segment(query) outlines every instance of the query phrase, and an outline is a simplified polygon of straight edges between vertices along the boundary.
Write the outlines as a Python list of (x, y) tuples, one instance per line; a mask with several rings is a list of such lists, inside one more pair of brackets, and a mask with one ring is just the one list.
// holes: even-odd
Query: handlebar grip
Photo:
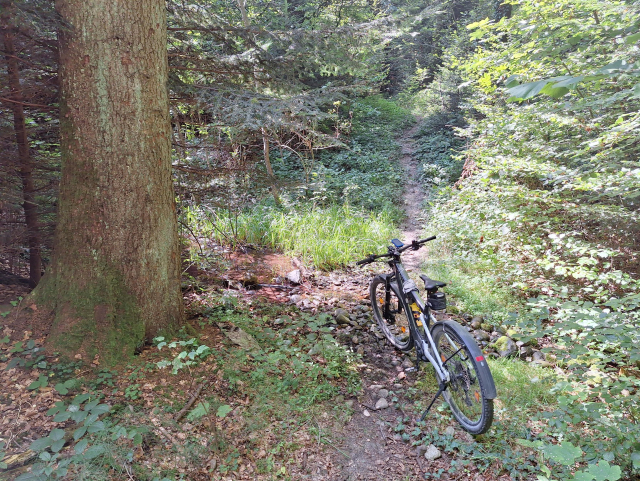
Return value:
[(365, 259), (361, 260), (356, 262), (356, 265), (362, 265), (367, 264), (373, 262), (375, 256), (371, 255)]
[(436, 237), (435, 235), (429, 237), (418, 241), (420, 244), (428, 242), (437, 238)]

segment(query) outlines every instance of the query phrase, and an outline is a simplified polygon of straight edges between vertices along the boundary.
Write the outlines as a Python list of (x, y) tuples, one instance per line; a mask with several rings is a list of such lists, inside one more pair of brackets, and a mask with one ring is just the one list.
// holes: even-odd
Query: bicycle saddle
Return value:
[(431, 279), (426, 276), (426, 275), (423, 274), (419, 276), (424, 282), (425, 284), (425, 290), (428, 290), (427, 291), (436, 289), (440, 287), (444, 287), (447, 285), (445, 282)]

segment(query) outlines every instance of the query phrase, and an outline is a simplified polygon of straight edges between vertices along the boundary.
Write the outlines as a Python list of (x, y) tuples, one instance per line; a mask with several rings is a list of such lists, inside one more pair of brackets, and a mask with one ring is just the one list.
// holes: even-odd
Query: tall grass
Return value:
[(351, 263), (371, 253), (381, 252), (388, 243), (397, 233), (392, 213), (386, 211), (376, 214), (368, 213), (345, 206), (333, 206), (324, 208), (314, 208), (286, 211), (264, 208), (256, 208), (238, 213), (222, 210), (207, 210), (195, 207), (189, 209), (185, 215), (187, 222), (197, 235), (210, 238), (223, 245), (246, 243), (261, 245), (281, 250), (286, 254), (302, 256), (320, 269), (331, 269)]

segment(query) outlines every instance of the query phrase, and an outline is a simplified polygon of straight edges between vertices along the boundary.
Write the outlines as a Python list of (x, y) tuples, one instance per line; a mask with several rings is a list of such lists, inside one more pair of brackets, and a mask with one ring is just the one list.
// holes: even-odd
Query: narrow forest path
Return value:
[[(338, 337), (363, 356), (360, 372), (363, 390), (358, 397), (345, 401), (354, 412), (346, 425), (333, 427), (331, 437), (337, 441), (329, 468), (317, 471), (311, 478), (334, 481), (377, 480), (393, 481), (425, 479), (425, 475), (436, 473), (438, 478), (446, 479), (451, 460), (448, 455), (437, 452), (435, 460), (424, 457), (427, 446), (414, 446), (408, 434), (414, 427), (418, 413), (414, 403), (421, 391), (416, 381), (424, 374), (413, 372), (412, 358), (391, 347), (373, 325), (367, 296), (368, 284), (372, 274), (354, 270), (345, 277), (333, 273), (334, 285), (344, 297), (349, 291), (352, 295), (352, 306), (345, 306), (350, 313), (350, 325), (338, 327)], [(428, 194), (419, 180), (419, 164), (414, 160), (415, 144), (413, 137), (419, 128), (417, 124), (402, 134), (399, 140), (402, 147), (401, 166), (405, 172), (404, 205), (407, 216), (401, 227), (401, 240), (408, 241), (424, 237), (425, 217), (423, 207)], [(425, 255), (420, 251), (409, 251), (403, 258), (409, 271), (418, 269)], [(459, 428), (452, 426), (446, 426), (448, 434), (469, 442), (471, 438)], [(428, 430), (440, 424), (435, 410), (426, 421)], [(334, 315), (346, 314), (337, 309)], [(472, 473), (468, 479), (476, 479)]]
[[(400, 160), (401, 165), (405, 173), (405, 182), (403, 200), (406, 214), (406, 218), (401, 226), (402, 234), (401, 240), (405, 242), (424, 237), (423, 232), (426, 222), (424, 203), (428, 196), (428, 192), (420, 179), (420, 166), (414, 155), (416, 147), (414, 137), (420, 126), (418, 121), (413, 127), (405, 132), (399, 140), (402, 147), (402, 154)], [(403, 254), (403, 262), (409, 271), (417, 269), (424, 258), (424, 251), (410, 251)]]

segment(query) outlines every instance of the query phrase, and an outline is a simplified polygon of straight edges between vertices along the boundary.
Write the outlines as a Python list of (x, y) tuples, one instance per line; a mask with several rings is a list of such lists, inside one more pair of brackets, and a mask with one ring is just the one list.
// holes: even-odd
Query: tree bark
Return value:
[(170, 123), (166, 82), (168, 70), (165, 1), (159, 0), (56, 0), (56, 7), (65, 25), (60, 32), (61, 142), (62, 164), (58, 218), (51, 266), (34, 296), (37, 302), (53, 310), (54, 319), (48, 338), (48, 346), (65, 354), (84, 353), (91, 358), (98, 353), (106, 362), (116, 362), (133, 354), (136, 348), (162, 331), (170, 331), (182, 324), (184, 316), (180, 286), (180, 258), (174, 193), (171, 176)]
[(12, 108), (14, 121), (14, 128), (18, 150), (19, 167), (18, 172), (22, 183), (23, 203), (29, 248), (30, 282), (31, 287), (37, 286), (41, 277), (41, 243), (37, 207), (35, 200), (35, 188), (33, 176), (33, 165), (27, 133), (23, 102), (23, 98), (17, 57), (15, 52), (13, 26), (9, 12), (10, 4), (6, 2), (0, 2), (0, 6), (7, 12), (2, 15), (2, 33), (10, 92), (9, 100)]

